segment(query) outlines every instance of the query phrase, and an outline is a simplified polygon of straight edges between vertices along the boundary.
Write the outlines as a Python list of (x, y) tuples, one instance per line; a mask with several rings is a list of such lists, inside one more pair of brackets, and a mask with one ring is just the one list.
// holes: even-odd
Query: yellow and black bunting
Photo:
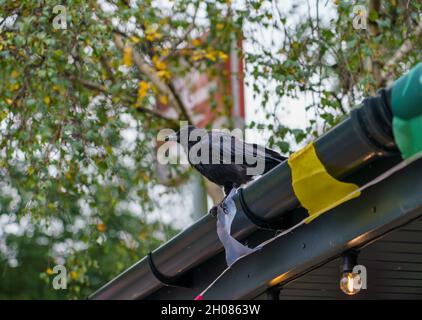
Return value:
[(288, 160), (288, 164), (291, 170), (292, 184), (294, 192), (300, 203), (308, 212), (309, 216), (304, 223), (308, 223), (323, 213), (349, 200), (359, 196), (361, 194), (357, 185), (350, 183), (341, 182), (330, 175), (323, 164), (318, 157), (314, 143), (310, 143), (304, 148), (293, 154)]

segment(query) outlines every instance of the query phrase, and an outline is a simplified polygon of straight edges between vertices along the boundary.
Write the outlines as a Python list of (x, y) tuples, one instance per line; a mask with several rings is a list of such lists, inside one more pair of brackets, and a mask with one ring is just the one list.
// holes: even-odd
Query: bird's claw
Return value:
[(215, 218), (216, 217), (217, 217), (218, 210), (218, 206), (213, 206), (210, 210), (209, 212), (211, 216)]
[(226, 214), (230, 213), (228, 212), (228, 208), (226, 204), (226, 203), (223, 203), (220, 205), (224, 213)]
[(223, 203), (225, 202), (221, 203), (212, 207), (209, 212), (211, 216), (216, 217), (217, 217), (218, 209), (221, 208), (225, 214), (228, 214), (228, 208), (226, 204), (227, 203)]

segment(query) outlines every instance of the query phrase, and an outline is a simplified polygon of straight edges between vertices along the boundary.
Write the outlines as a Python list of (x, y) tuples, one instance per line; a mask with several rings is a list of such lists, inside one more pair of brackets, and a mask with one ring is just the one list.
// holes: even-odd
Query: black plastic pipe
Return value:
[[(390, 90), (381, 90), (376, 97), (365, 99), (361, 107), (353, 110), (347, 119), (319, 138), (315, 142), (319, 158), (326, 167), (328, 172), (338, 179), (342, 179), (378, 157), (397, 153), (392, 133), (391, 125), (392, 119), (390, 101)], [(207, 215), (153, 252), (155, 266), (164, 276), (175, 277), (185, 273), (222, 250), (222, 246), (217, 236), (215, 228), (215, 219)], [(270, 223), (283, 217), (287, 213), (300, 205), (292, 189), (290, 169), (286, 161), (259, 179), (247, 186), (243, 191), (243, 206), (248, 210), (248, 216), (254, 215), (257, 220)], [(140, 299), (165, 286), (151, 272), (147, 256), (89, 297), (95, 299)], [(235, 201), (239, 210), (232, 228), (232, 234), (238, 238), (243, 238), (258, 229), (245, 214), (239, 196), (236, 195)]]

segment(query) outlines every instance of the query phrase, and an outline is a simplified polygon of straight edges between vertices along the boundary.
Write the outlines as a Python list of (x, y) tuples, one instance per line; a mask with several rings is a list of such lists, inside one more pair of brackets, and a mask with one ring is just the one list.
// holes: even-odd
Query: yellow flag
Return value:
[(317, 155), (313, 142), (294, 154), (288, 159), (288, 163), (291, 170), (293, 191), (303, 207), (307, 209), (309, 216), (305, 222), (308, 223), (323, 213), (347, 201), (360, 195), (359, 187), (355, 184), (342, 182), (336, 179), (329, 174)]

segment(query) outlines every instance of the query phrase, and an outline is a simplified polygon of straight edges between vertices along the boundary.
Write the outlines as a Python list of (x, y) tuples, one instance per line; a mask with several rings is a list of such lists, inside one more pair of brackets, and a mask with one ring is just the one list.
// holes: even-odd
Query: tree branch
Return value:
[[(174, 107), (178, 113), (182, 116), (183, 120), (187, 120), (189, 123), (193, 123), (186, 109), (181, 102), (181, 101), (172, 90), (171, 87), (161, 80), (154, 69), (146, 63), (143, 60), (139, 53), (135, 50), (132, 50), (132, 56), (133, 60), (139, 71), (146, 75), (155, 86), (161, 93), (166, 95), (169, 99), (170, 105)], [(121, 35), (115, 34), (114, 40), (117, 47), (118, 48), (123, 51), (125, 47), (122, 40)]]
[[(78, 83), (91, 90), (106, 94), (108, 94), (108, 91), (106, 87), (102, 85), (94, 83), (84, 79), (73, 77), (75, 76), (67, 76), (66, 78), (76, 83)], [(178, 127), (178, 123), (177, 119), (168, 118), (159, 112), (158, 111), (146, 108), (136, 108), (137, 111), (141, 113), (145, 113), (151, 115), (167, 122), (168, 122), (171, 127), (176, 128)], [(122, 101), (127, 104), (131, 105), (134, 103), (133, 102), (126, 98), (122, 98)]]
[[(381, 63), (377, 57), (371, 56), (373, 57), (368, 57), (368, 62), (367, 71), (372, 74), (375, 80), (375, 87), (371, 87), (371, 94), (375, 95), (376, 88), (382, 85), (383, 79), (381, 75)], [(372, 12), (376, 12), (379, 17), (381, 10), (381, 0), (369, 0), (368, 6), (369, 16)], [(377, 22), (369, 19), (368, 26), (369, 24), (369, 33), (372, 39), (378, 36), (380, 32)]]
[[(408, 37), (400, 47), (395, 53), (391, 59), (386, 63), (384, 68), (382, 72), (382, 78), (387, 81), (388, 81), (391, 76), (392, 75), (394, 66), (402, 60), (413, 48), (416, 42), (412, 42)], [(422, 21), (420, 21), (414, 32), (414, 35), (417, 40), (422, 34)]]

